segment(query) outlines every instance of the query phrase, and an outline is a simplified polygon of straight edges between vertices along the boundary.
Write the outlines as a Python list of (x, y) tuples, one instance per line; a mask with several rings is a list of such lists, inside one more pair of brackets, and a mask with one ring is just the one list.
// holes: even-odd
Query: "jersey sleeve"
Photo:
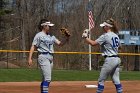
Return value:
[(59, 40), (54, 36), (52, 36), (54, 44), (55, 43)]
[(34, 46), (38, 47), (40, 43), (40, 39), (39, 35), (36, 35), (33, 40), (32, 45), (36, 45)]
[(105, 35), (101, 35), (98, 39), (94, 40), (101, 45), (105, 42)]

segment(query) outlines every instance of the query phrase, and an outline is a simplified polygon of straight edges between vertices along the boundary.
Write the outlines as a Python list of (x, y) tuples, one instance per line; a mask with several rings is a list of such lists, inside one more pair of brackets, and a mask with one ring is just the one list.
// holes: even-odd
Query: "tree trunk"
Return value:
[[(136, 55), (135, 58), (135, 62), (134, 71), (139, 71), (140, 70), (139, 67), (140, 66), (139, 63), (139, 56)], [(135, 53), (139, 53), (139, 46), (137, 44), (135, 47)]]

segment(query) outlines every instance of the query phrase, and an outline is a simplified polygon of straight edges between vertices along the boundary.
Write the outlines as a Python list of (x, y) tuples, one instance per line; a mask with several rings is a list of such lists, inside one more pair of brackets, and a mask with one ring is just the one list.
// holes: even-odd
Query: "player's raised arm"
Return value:
[(95, 41), (88, 38), (89, 34), (89, 30), (87, 29), (86, 28), (83, 32), (82, 36), (88, 44), (92, 45), (93, 46), (98, 44), (99, 43)]
[(56, 39), (55, 43), (60, 46), (62, 46), (66, 44), (67, 41), (68, 43), (69, 37), (65, 37), (60, 40)]

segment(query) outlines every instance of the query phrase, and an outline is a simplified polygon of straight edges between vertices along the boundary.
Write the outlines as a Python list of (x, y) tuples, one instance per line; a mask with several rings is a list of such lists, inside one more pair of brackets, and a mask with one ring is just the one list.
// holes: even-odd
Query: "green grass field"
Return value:
[[(0, 69), (0, 82), (13, 82), (28, 81), (41, 81), (41, 77), (40, 70), (38, 69)], [(97, 80), (99, 75), (99, 71), (85, 71), (69, 70), (53, 70), (52, 79), (54, 81), (95, 81)], [(121, 74), (121, 80), (140, 80), (140, 73), (139, 71), (135, 72), (137, 71), (132, 71), (126, 72), (128, 71), (122, 71)]]

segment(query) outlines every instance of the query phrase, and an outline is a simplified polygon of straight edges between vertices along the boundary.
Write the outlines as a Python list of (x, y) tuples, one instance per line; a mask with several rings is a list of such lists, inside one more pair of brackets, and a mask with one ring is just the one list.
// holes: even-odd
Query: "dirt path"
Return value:
[[(98, 83), (95, 81), (55, 81), (53, 82), (52, 82), (49, 89), (49, 93), (95, 93), (96, 89), (97, 88), (85, 88), (85, 85), (92, 84), (96, 85)], [(40, 93), (40, 87), (39, 89), (40, 82), (0, 82), (0, 93)], [(140, 81), (122, 81), (123, 87), (124, 92), (122, 93), (140, 93)], [(105, 88), (104, 93), (116, 93), (115, 90), (115, 88), (111, 81), (107, 81), (105, 84)]]

